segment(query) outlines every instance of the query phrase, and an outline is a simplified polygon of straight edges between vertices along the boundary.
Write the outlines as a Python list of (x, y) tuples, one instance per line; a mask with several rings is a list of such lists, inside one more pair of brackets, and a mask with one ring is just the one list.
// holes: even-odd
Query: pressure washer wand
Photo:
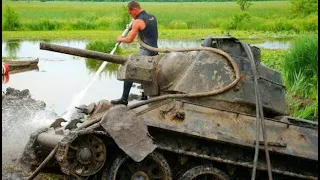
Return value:
[[(72, 113), (71, 109), (72, 109), (79, 104), (81, 100), (86, 93), (89, 88), (94, 81), (95, 81), (107, 64), (109, 62), (104, 61), (100, 66), (92, 80), (90, 82), (85, 89), (78, 93), (75, 99), (71, 104), (68, 109), (68, 110), (67, 114), (62, 118), (66, 119), (70, 119)], [(121, 36), (126, 37), (129, 32), (130, 31), (134, 20), (132, 18), (132, 21), (128, 24), (127, 25), (126, 29), (124, 31)], [(113, 55), (120, 44), (122, 42), (117, 42), (115, 46), (111, 52), (109, 54)]]
[[(27, 179), (28, 180), (32, 180), (37, 176), (40, 171), (50, 160), (55, 154), (58, 148), (58, 144), (50, 153), (46, 158), (39, 166)], [(127, 26), (125, 30), (122, 34), (123, 37), (126, 37), (129, 32), (130, 31), (134, 20), (132, 18), (132, 20)], [(120, 44), (120, 42), (117, 42), (115, 46), (111, 52), (110, 53), (110, 54), (114, 54), (114, 53)], [(97, 74), (101, 74), (99, 72), (100, 69), (103, 69), (107, 62), (105, 60), (99, 69)], [(91, 82), (83, 92), (83, 96), (87, 90), (90, 86), (91, 84)], [(92, 78), (95, 79), (95, 78), (96, 77)]]
[[(122, 34), (121, 36), (124, 37), (126, 37), (130, 30), (131, 30), (134, 19), (132, 19), (132, 21), (128, 24), (127, 25), (125, 30)], [(114, 54), (114, 53), (118, 47), (121, 43), (122, 42), (117, 42), (114, 48), (110, 53), (110, 54)]]

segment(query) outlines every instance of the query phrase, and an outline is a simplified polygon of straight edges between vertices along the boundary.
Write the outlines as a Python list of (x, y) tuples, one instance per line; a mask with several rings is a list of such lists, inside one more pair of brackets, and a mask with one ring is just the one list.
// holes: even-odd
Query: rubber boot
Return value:
[(129, 81), (124, 81), (124, 84), (122, 96), (120, 99), (112, 100), (111, 103), (115, 105), (118, 104), (122, 104), (127, 105), (128, 103), (128, 99), (131, 87), (132, 87), (133, 82)]
[(142, 100), (147, 100), (148, 99), (146, 95), (145, 96), (144, 92), (142, 92), (141, 99)]

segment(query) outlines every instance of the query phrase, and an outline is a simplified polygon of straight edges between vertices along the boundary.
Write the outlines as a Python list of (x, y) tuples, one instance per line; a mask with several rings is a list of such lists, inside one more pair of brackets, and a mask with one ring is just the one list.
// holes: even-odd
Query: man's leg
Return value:
[(143, 89), (143, 85), (141, 83), (142, 92), (141, 96), (141, 100), (147, 100), (148, 98), (144, 93)]
[[(131, 87), (132, 87), (133, 82), (129, 81), (124, 81), (124, 86), (122, 96), (121, 98), (116, 100), (112, 100), (111, 103), (115, 105), (116, 104), (122, 104), (127, 105), (128, 103), (128, 99)], [(151, 55), (149, 51), (143, 49), (139, 49), (139, 54), (141, 55), (145, 55), (149, 56)], [(143, 94), (145, 93), (142, 93), (142, 97), (141, 100), (146, 100), (147, 98), (148, 97)]]
[(124, 81), (124, 87), (122, 97), (123, 100), (124, 98), (127, 102), (129, 96), (130, 90), (133, 84), (133, 82), (129, 81)]
[(128, 99), (131, 87), (132, 87), (133, 82), (129, 81), (124, 81), (123, 91), (122, 96), (120, 99), (114, 100), (111, 101), (112, 104), (122, 104), (127, 105), (128, 103)]

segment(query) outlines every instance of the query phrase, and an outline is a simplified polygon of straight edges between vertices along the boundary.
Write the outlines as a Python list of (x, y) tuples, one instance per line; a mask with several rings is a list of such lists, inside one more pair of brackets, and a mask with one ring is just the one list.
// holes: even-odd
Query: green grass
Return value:
[[(100, 52), (109, 53), (113, 50), (115, 43), (112, 41), (91, 41), (93, 42), (89, 42), (86, 46), (86, 49)], [(95, 73), (99, 68), (103, 62), (103, 61), (96, 60), (88, 58), (87, 58), (85, 63), (87, 68), (89, 69), (90, 73)], [(109, 77), (115, 76), (117, 72), (119, 65), (117, 64), (112, 63), (108, 63), (105, 67), (102, 72), (103, 74)], [(114, 54), (122, 54), (122, 50), (121, 47), (118, 47)], [(102, 75), (101, 73), (100, 76)]]
[(6, 57), (2, 57), (2, 62), (10, 61), (10, 60), (18, 58), (15, 56), (8, 56)]
[[(100, 52), (109, 53), (113, 50), (115, 43), (112, 41), (91, 41), (86, 45), (86, 49)], [(102, 75), (102, 74), (110, 78), (111, 77), (115, 77), (117, 73), (119, 66), (118, 64), (110, 63), (108, 63), (100, 75), (101, 77)], [(90, 73), (96, 73), (103, 62), (101, 61), (88, 58), (86, 58), (85, 63), (87, 68), (89, 69)], [(134, 54), (138, 53), (138, 50), (136, 49), (129, 50), (125, 50), (120, 47), (118, 47), (114, 54), (120, 55), (127, 56), (130, 54)]]
[(291, 86), (295, 83), (296, 79), (296, 74), (297, 76), (300, 72), (314, 87), (316, 85), (318, 78), (318, 36), (314, 35), (314, 36), (301, 37), (297, 39), (293, 46), (288, 52), (285, 57), (284, 66), (286, 70), (285, 73), (285, 77), (287, 81), (286, 83)]
[[(219, 2), (169, 3), (143, 2), (142, 7), (148, 12), (154, 14), (157, 18), (159, 25), (159, 29), (197, 29), (204, 28), (228, 30), (234, 28), (238, 30), (270, 31), (275, 32), (281, 31), (304, 32), (316, 32), (318, 29), (318, 18), (317, 14), (311, 15), (304, 17), (295, 17), (290, 10), (291, 5), (289, 1), (265, 1), (263, 2), (252, 2), (253, 5), (249, 8), (248, 13), (250, 18), (233, 28), (234, 18), (239, 14), (240, 9), (236, 2)], [(115, 30), (126, 28), (120, 26), (125, 18), (123, 6), (126, 6), (126, 2), (67, 2), (16, 2), (9, 1), (2, 2), (2, 6), (9, 5), (19, 13), (22, 24), (22, 30), (40, 30), (47, 27), (42, 23), (48, 21), (60, 30), (72, 30), (87, 29), (104, 30), (108, 29)], [(5, 12), (3, 10), (2, 18)]]
[[(118, 35), (122, 33), (124, 29), (122, 30), (72, 30), (44, 31), (2, 31), (2, 39), (5, 40), (18, 39), (33, 40), (50, 39), (73, 40), (103, 40), (107, 41), (110, 40), (115, 41)], [(220, 29), (163, 29), (159, 31), (159, 39), (183, 40), (198, 40), (204, 37), (209, 36), (224, 36), (227, 31)], [(290, 31), (274, 32), (245, 31), (237, 30), (230, 30), (229, 33), (234, 37), (246, 40), (264, 40), (275, 39), (292, 38), (302, 35)]]
[[(301, 73), (295, 74), (295, 82), (288, 88), (286, 96), (288, 106), (288, 110), (291, 116), (303, 118), (311, 120), (318, 120), (318, 82), (315, 86), (310, 84), (310, 79), (307, 79), (305, 75), (304, 74), (300, 72)], [(305, 94), (306, 90), (308, 92)]]
[(295, 40), (292, 47), (288, 50), (269, 50), (261, 49), (261, 58), (262, 62), (268, 66), (277, 70), (281, 73), (284, 84), (286, 87), (286, 98), (288, 110), (289, 115), (293, 116), (307, 119), (312, 120), (318, 120), (318, 37), (313, 35), (313, 36), (300, 37)]
[(284, 61), (283, 65), (284, 71), (283, 75), (285, 83), (288, 87), (288, 95), (290, 100), (291, 106), (290, 104), (292, 114), (299, 117), (309, 119), (318, 119), (318, 36), (308, 36), (304, 37), (301, 37), (297, 39), (292, 47), (284, 56)]
[(262, 49), (261, 52), (261, 59), (262, 63), (263, 63), (267, 66), (278, 71), (282, 74), (283, 74), (283, 69), (284, 55), (286, 51), (287, 50), (274, 50)]

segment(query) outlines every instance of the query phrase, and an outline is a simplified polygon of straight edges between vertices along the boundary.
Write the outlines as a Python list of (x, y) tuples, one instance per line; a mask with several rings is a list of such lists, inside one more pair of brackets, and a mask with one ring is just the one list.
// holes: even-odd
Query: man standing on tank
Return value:
[[(132, 18), (134, 18), (133, 24), (129, 34), (128, 37), (122, 37), (121, 35), (117, 37), (117, 42), (131, 43), (133, 41), (137, 34), (138, 34), (142, 41), (148, 45), (157, 48), (158, 32), (157, 25), (157, 21), (154, 15), (148, 13), (142, 9), (141, 8), (139, 3), (135, 1), (130, 1), (127, 6), (128, 13), (129, 13)], [(124, 81), (124, 84), (122, 96), (120, 99), (114, 100), (111, 101), (112, 104), (122, 104), (127, 105), (128, 103), (128, 98), (133, 82), (129, 81)], [(140, 55), (154, 56), (159, 54), (157, 52), (151, 51), (143, 47), (140, 47), (139, 52)], [(146, 99), (143, 94), (141, 99)]]

